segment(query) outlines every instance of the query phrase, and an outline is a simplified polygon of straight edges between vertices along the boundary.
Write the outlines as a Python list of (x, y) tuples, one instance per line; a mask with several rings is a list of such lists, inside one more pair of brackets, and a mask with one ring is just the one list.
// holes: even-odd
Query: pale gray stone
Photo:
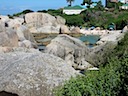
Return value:
[(50, 44), (46, 46), (45, 52), (47, 53), (54, 54), (56, 56), (60, 57), (66, 61), (69, 65), (75, 67), (73, 68), (82, 70), (86, 69), (91, 66), (93, 66), (87, 62), (86, 59), (87, 57), (88, 59), (88, 55), (90, 51), (90, 49), (85, 46), (83, 42), (75, 38), (69, 36), (65, 34), (63, 34), (56, 37), (56, 38), (52, 40)]
[(53, 89), (58, 86), (63, 84), (65, 80), (68, 80), (71, 76), (75, 76), (76, 72), (76, 71), (63, 60), (59, 58), (52, 55), (42, 53), (38, 52), (40, 53), (33, 52), (35, 53), (17, 52), (11, 52), (2, 54), (0, 54), (0, 91), (4, 91), (14, 93), (18, 95), (19, 96), (53, 96)]

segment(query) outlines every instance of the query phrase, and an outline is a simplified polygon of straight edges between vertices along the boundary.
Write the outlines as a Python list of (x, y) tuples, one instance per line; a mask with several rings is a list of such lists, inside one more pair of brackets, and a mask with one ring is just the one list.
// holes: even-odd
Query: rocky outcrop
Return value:
[(87, 62), (86, 59), (86, 58), (90, 58), (87, 56), (90, 54), (88, 54), (90, 50), (83, 44), (83, 42), (77, 39), (64, 34), (57, 36), (56, 38), (52, 40), (50, 44), (46, 46), (45, 52), (47, 53), (54, 54), (56, 56), (60, 57), (66, 61), (67, 61), (67, 63), (71, 66), (72, 66), (76, 69), (78, 69), (83, 70), (89, 68), (87, 67), (92, 67), (92, 65)]
[(0, 54), (0, 94), (1, 96), (1, 92), (8, 92), (16, 94), (19, 96), (53, 96), (53, 89), (58, 86), (62, 84), (65, 80), (68, 80), (71, 76), (75, 76), (75, 72), (77, 72), (63, 60), (59, 58), (52, 55), (45, 54), (38, 52), (40, 53), (36, 53), (16, 52), (12, 52), (8, 53)]
[(63, 18), (59, 16), (55, 17), (47, 13), (43, 13), (33, 12), (34, 13), (29, 13), (25, 15), (25, 21), (27, 25), (30, 30), (31, 33), (60, 33), (60, 29), (62, 25), (65, 25), (65, 19), (63, 19)]
[(30, 27), (41, 27), (45, 25), (52, 25), (50, 26), (54, 25), (55, 26), (57, 24), (56, 19), (55, 17), (50, 15), (51, 14), (43, 13), (33, 12), (35, 13), (29, 13), (25, 15), (25, 20), (29, 28)]

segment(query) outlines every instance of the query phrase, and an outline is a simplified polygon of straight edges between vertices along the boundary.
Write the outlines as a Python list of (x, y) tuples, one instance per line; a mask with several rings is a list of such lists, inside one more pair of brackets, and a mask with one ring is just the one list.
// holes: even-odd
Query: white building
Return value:
[(84, 8), (78, 5), (74, 6), (72, 6), (64, 7), (63, 12), (63, 13), (68, 15), (79, 14), (86, 9), (84, 9)]
[(121, 10), (122, 9), (128, 10), (128, 4), (125, 4), (121, 6)]

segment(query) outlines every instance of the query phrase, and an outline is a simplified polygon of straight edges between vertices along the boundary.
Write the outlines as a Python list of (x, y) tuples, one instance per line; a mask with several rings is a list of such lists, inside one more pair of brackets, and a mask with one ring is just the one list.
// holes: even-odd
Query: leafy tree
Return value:
[(83, 0), (82, 6), (83, 5), (85, 5), (85, 3), (90, 4), (92, 4), (92, 1), (90, 0)]
[(87, 8), (90, 8), (90, 6), (92, 3), (92, 1), (90, 0), (83, 0), (83, 3), (81, 5), (89, 4), (87, 6)]
[(74, 3), (74, 0), (65, 0), (70, 4), (67, 6), (71, 6), (72, 4), (73, 1)]
[(94, 9), (99, 10), (103, 10), (104, 8), (102, 4), (101, 0), (97, 2), (97, 4)]
[(118, 8), (124, 4), (119, 1), (120, 2), (112, 2), (109, 0), (107, 0), (106, 5), (107, 9), (108, 8), (120, 9)]
[(63, 15), (63, 16), (66, 20), (66, 24), (70, 26), (82, 26), (80, 25), (84, 24), (84, 20), (82, 19), (80, 15)]
[(61, 17), (62, 13), (62, 9), (54, 10), (55, 9), (50, 9), (46, 12), (54, 16), (60, 15)]

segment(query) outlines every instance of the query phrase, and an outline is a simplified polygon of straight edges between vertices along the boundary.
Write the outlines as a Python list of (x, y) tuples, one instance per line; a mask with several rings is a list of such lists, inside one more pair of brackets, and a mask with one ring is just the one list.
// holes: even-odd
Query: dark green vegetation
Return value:
[(107, 2), (106, 7), (109, 8), (113, 8), (118, 9), (120, 5), (121, 6), (124, 5), (120, 2), (116, 3), (114, 2), (110, 2), (110, 0), (107, 0)]
[(18, 16), (26, 14), (31, 12), (35, 12), (34, 11), (27, 9), (23, 11), (12, 15), (14, 16)]
[(100, 66), (99, 71), (86, 71), (84, 76), (78, 76), (74, 78), (72, 78), (68, 81), (67, 81), (65, 85), (60, 88), (59, 87), (57, 92), (56, 90), (56, 96), (128, 96), (128, 34), (126, 34), (124, 38), (119, 42), (117, 46), (109, 56), (107, 62), (102, 66)]

